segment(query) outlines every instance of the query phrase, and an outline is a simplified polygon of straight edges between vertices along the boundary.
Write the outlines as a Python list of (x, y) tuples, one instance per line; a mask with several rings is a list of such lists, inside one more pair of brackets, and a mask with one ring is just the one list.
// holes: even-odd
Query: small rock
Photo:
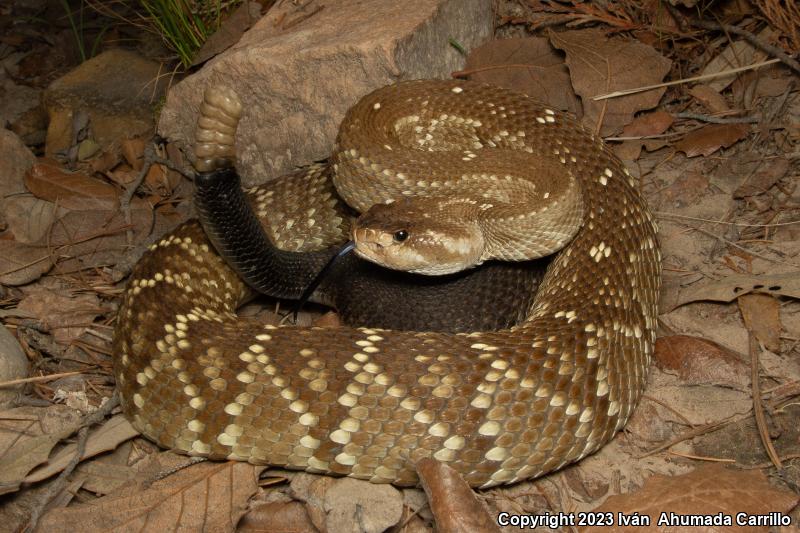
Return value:
[[(27, 357), (19, 343), (9, 330), (0, 324), (0, 382), (9, 381), (28, 377), (29, 370)], [(4, 387), (0, 388), (0, 408), (5, 408), (11, 406), (13, 402), (25, 385), (21, 384), (10, 387)]]
[(84, 140), (75, 138), (77, 126), (73, 123), (84, 113), (88, 113), (91, 136), (102, 148), (108, 147), (112, 141), (140, 135), (148, 135), (154, 130), (153, 108), (164, 93), (167, 79), (159, 79), (160, 67), (158, 63), (143, 58), (132, 52), (120, 49), (113, 49), (92, 58), (52, 83), (44, 93), (43, 100), (50, 119), (47, 135), (46, 156), (66, 153), (75, 143)]

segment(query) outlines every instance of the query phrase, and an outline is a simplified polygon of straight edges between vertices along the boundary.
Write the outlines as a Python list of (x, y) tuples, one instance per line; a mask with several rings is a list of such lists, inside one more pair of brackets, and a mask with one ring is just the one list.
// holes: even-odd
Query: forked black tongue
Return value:
[(304, 290), (294, 307), (292, 313), (294, 323), (296, 323), (298, 314), (302, 309), (316, 289), (329, 273), (336, 262), (349, 253), (355, 248), (355, 243), (351, 240), (344, 244), (338, 252), (334, 254), (320, 271)]

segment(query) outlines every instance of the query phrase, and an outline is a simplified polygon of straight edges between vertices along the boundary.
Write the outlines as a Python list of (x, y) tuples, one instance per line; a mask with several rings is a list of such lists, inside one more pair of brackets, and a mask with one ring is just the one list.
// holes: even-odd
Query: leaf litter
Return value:
[[(647, 391), (627, 427), (599, 452), (546, 478), (476, 493), (481, 503), (453, 496), (458, 480), (434, 468), (427, 483), (429, 500), (453, 506), (438, 513), (480, 522), (482, 513), (546, 514), (590, 511), (649, 515), (655, 521), (661, 512), (684, 514), (784, 513), (797, 522), (800, 395), (800, 226), (797, 147), (800, 143), (800, 92), (789, 68), (778, 66), (606, 100), (593, 100), (596, 95), (740, 67), (768, 57), (735, 35), (686, 30), (692, 11), (657, 10), (653, 2), (635, 10), (628, 1), (609, 5), (531, 0), (526, 3), (499, 2), (497, 35), (514, 39), (493, 41), (471, 52), (460, 75), (526, 92), (579, 116), (586, 126), (605, 137), (620, 135), (610, 146), (627, 162), (660, 222), (664, 272), (659, 337)], [(28, 194), (11, 201), (0, 236), (0, 292), (5, 327), (15, 334), (41, 377), (78, 368), (83, 374), (28, 382), (27, 397), (40, 405), (0, 411), (0, 519), (17, 530), (25, 525), (33, 507), (52, 502), (38, 524), (41, 529), (107, 530), (135, 523), (156, 527), (204, 527), (217, 531), (334, 531), (361, 530), (430, 531), (433, 518), (421, 490), (377, 487), (365, 483), (270, 470), (239, 463), (199, 463), (161, 450), (139, 437), (119, 414), (91, 427), (84, 439), (68, 439), (113, 391), (109, 355), (115, 303), (126, 274), (142, 245), (185, 217), (189, 183), (167, 165), (152, 164), (125, 220), (119, 201), (147, 164), (144, 152), (149, 139), (123, 139), (72, 169), (58, 161), (40, 159), (24, 178)], [(739, 3), (751, 19), (736, 19), (774, 46), (787, 42), (757, 21), (758, 4)], [(81, 449), (83, 459), (56, 495), (47, 495)], [(168, 144), (160, 154), (179, 167), (185, 164), (177, 147)], [(53, 402), (80, 393), (82, 411)], [(767, 422), (766, 430), (754, 421), (756, 412)], [(35, 69), (25, 75), (47, 77)], [(536, 38), (524, 29), (540, 29)], [(775, 451), (765, 453), (765, 439)], [(739, 531), (767, 531), (762, 526)]]

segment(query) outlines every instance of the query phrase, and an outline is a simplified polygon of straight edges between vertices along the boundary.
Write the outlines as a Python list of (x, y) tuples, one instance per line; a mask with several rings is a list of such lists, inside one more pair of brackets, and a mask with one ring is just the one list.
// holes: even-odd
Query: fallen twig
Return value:
[(765, 61), (741, 67), (730, 69), (724, 71), (713, 73), (652, 85), (612, 92), (612, 93), (603, 94), (592, 97), (595, 101), (604, 99), (618, 97), (648, 91), (654, 89), (710, 79), (727, 76), (728, 75), (755, 69), (780, 62), (779, 58)]
[[(696, 19), (690, 19), (689, 24), (695, 27), (716, 31), (720, 31), (741, 36), (753, 46), (775, 57), (771, 62), (782, 62), (800, 74), (800, 64), (781, 49), (765, 42), (752, 33), (733, 25)], [(669, 12), (671, 16), (676, 23), (680, 31), (687, 32), (685, 21), (678, 8), (668, 2), (663, 5)]]
[(193, 173), (175, 164), (168, 159), (162, 158), (155, 154), (155, 142), (150, 142), (145, 144), (142, 169), (136, 177), (125, 190), (120, 199), (120, 208), (123, 214), (125, 223), (131, 228), (126, 231), (126, 239), (128, 246), (132, 246), (133, 242), (133, 232), (132, 219), (130, 207), (131, 202), (136, 192), (145, 179), (150, 169), (153, 164), (160, 164), (179, 173), (188, 179), (193, 181)]
[(759, 119), (754, 117), (733, 117), (731, 118), (717, 117), (700, 114), (685, 112), (675, 113), (675, 117), (679, 118), (697, 120), (710, 123), (721, 124), (757, 123), (759, 122)]
[(722, 458), (718, 458), (705, 456), (700, 456), (692, 454), (683, 453), (672, 451), (668, 451), (668, 454), (689, 459), (705, 461), (712, 462), (736, 463), (735, 459)]
[(754, 257), (770, 262), (788, 265), (796, 268), (800, 268), (800, 265), (767, 257), (726, 239), (711, 232), (678, 220), (676, 220), (676, 223), (682, 224), (687, 227), (711, 237), (726, 245), (731, 246), (744, 252)]
[(733, 25), (704, 20), (690, 20), (690, 24), (700, 28), (717, 31), (722, 31), (733, 34), (738, 35), (743, 38), (753, 46), (773, 56), (800, 75), (800, 64), (781, 49), (763, 41), (759, 37), (748, 31)]
[(0, 382), (0, 388), (4, 388), (26, 383), (44, 382), (84, 373), (91, 369), (87, 369), (82, 371), (76, 371), (53, 374), (42, 376), (37, 376)]
[(785, 226), (797, 224), (800, 224), (800, 220), (784, 222), (764, 224), (746, 223), (735, 222), (720, 220), (707, 219), (660, 211), (653, 213), (660, 217), (662, 216), (671, 217), (715, 224), (721, 224), (739, 227), (772, 227)]
[[(771, 462), (766, 462), (753, 465), (743, 466), (738, 467), (743, 470), (752, 470), (769, 468), (773, 468), (774, 464)], [(783, 461), (789, 462), (788, 461), (796, 459), (800, 459), (800, 453), (795, 454), (789, 454), (780, 458)]]
[(666, 403), (654, 397), (644, 394), (643, 398), (653, 402), (657, 404), (671, 412), (679, 418), (680, 418), (683, 423), (688, 426), (692, 427), (695, 425), (677, 410), (673, 408)]
[[(753, 409), (759, 434), (768, 456), (776, 468), (780, 471), (783, 467), (782, 463), (772, 443), (768, 430), (761, 397), (759, 374), (759, 348), (758, 341), (745, 320), (745, 325), (747, 326), (749, 339), (749, 348), (751, 363), (751, 378)], [(741, 310), (741, 300), (739, 300)]]
[(40, 519), (49, 503), (66, 487), (68, 478), (80, 462), (84, 454), (89, 433), (88, 428), (104, 419), (113, 409), (119, 405), (119, 398), (117, 392), (102, 406), (96, 411), (84, 417), (78, 432), (78, 439), (75, 454), (56, 479), (46, 489), (33, 509), (29, 520), (24, 530), (27, 533), (35, 530)]
[(635, 457), (638, 459), (644, 458), (667, 449), (676, 444), (681, 442), (720, 428), (731, 423), (738, 422), (744, 420), (750, 416), (749, 412), (736, 418), (732, 417), (727, 419), (692, 428), (668, 441), (661, 444), (656, 447), (641, 454)]
[(28, 523), (24, 530), (27, 533), (35, 530), (38, 523), (48, 504), (63, 490), (67, 483), (67, 478), (75, 469), (84, 453), (87, 439), (88, 439), (88, 427), (84, 426), (78, 432), (78, 440), (76, 453), (56, 480), (48, 486), (47, 490), (42, 494), (37, 504), (33, 509)]

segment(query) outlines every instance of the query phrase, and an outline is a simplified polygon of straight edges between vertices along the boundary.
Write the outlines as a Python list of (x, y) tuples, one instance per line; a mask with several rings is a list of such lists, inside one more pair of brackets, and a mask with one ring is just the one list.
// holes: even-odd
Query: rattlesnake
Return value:
[[(629, 173), (603, 143), (568, 116), (511, 91), (462, 81), (421, 81), (396, 84), (368, 95), (346, 115), (333, 159), (338, 175), (355, 176), (340, 192), (355, 209), (437, 188), (436, 197), (453, 193), (439, 166), (424, 158), (454, 151), (465, 166), (453, 171), (463, 180), (479, 184), (476, 203), (493, 205), (520, 197), (519, 192), (505, 193), (501, 184), (543, 169), (555, 191), (568, 189), (571, 175), (580, 192), (574, 209), (583, 210), (577, 233), (555, 257), (523, 322), (509, 329), (461, 334), (352, 328), (327, 329), (266, 326), (234, 314), (248, 288), (214, 252), (197, 225), (185, 225), (153, 245), (133, 270), (119, 315), (115, 337), (115, 371), (126, 415), (142, 433), (163, 446), (193, 455), (240, 460), (406, 485), (418, 482), (414, 466), (420, 458), (432, 457), (457, 469), (471, 485), (485, 487), (541, 475), (595, 451), (626, 423), (643, 390), (654, 343), (660, 263), (655, 224)], [(492, 220), (504, 220), (500, 234), (524, 240), (522, 245), (492, 244), (494, 256), (516, 259), (529, 256), (537, 246), (526, 242), (533, 210), (540, 210), (547, 191), (540, 189), (526, 212), (499, 212)], [(498, 170), (472, 171), (492, 148), (504, 149), (506, 165)], [(364, 200), (362, 192), (376, 190), (366, 172), (394, 177), (395, 187)], [(399, 145), (375, 143), (386, 131), (397, 133)], [(408, 145), (418, 145), (410, 160), (392, 159)], [(304, 222), (310, 230), (320, 222), (311, 213)]]

